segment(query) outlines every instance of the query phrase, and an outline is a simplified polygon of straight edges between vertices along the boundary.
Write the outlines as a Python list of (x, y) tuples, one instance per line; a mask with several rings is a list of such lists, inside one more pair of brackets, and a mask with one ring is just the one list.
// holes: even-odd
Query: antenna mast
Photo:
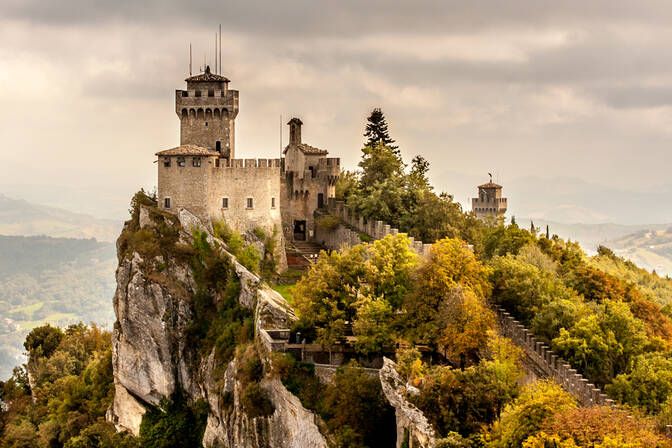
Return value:
[(214, 44), (215, 42), (214, 53), (214, 73), (217, 74), (218, 70), (218, 62), (217, 39), (217, 33), (215, 33), (215, 39)]
[(192, 45), (190, 42), (189, 47), (189, 76), (192, 76)]
[(282, 115), (280, 115), (280, 157), (282, 160), (282, 132), (283, 124)]
[(219, 73), (221, 76), (222, 72), (222, 59), (221, 54), (222, 50), (221, 43), (221, 24), (219, 24)]

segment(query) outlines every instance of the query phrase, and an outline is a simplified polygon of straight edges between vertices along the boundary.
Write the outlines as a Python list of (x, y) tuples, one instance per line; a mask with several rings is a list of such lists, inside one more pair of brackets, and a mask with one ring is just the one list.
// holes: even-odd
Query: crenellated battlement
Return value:
[(240, 169), (263, 168), (282, 168), (282, 159), (277, 158), (271, 159), (267, 159), (261, 158), (259, 159), (220, 159), (219, 168), (233, 168)]
[(586, 406), (601, 405), (615, 407), (615, 402), (602, 392), (600, 388), (591, 383), (579, 373), (541, 341), (537, 340), (533, 333), (526, 328), (517, 320), (501, 307), (497, 307), (498, 319), (502, 334), (510, 339), (525, 352), (528, 360), (532, 362), (545, 377), (556, 381), (568, 392), (575, 396), (581, 405)]
[[(334, 233), (335, 236), (333, 241), (324, 240), (323, 244), (332, 249), (337, 249), (343, 244), (353, 246), (362, 242), (360, 234), (364, 234), (374, 240), (379, 240), (388, 235), (397, 235), (400, 231), (379, 220), (368, 220), (363, 217), (359, 216), (348, 206), (343, 201), (339, 201), (334, 198), (329, 198), (327, 204), (327, 208), (330, 214), (338, 218), (348, 226)], [(422, 256), (428, 256), (432, 244), (425, 243), (410, 236), (408, 236), (411, 248), (417, 253)]]

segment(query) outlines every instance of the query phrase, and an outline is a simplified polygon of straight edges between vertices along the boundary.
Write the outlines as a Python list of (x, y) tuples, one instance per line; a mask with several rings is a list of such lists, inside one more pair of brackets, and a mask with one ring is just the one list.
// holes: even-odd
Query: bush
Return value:
[(249, 245), (243, 249), (237, 257), (239, 262), (246, 268), (250, 271), (255, 273), (259, 272), (261, 257), (259, 251), (255, 245)]
[(141, 447), (146, 448), (167, 448), (171, 447), (200, 448), (202, 444), (202, 440), (205, 429), (208, 411), (208, 404), (201, 399), (193, 403), (189, 404), (182, 390), (177, 390), (170, 399), (163, 398), (158, 407), (152, 407), (144, 414), (140, 427)]
[(316, 225), (319, 229), (330, 230), (334, 230), (339, 227), (341, 223), (339, 219), (331, 215), (327, 215), (316, 220)]
[(246, 414), (252, 418), (269, 416), (274, 413), (275, 409), (271, 401), (267, 397), (266, 392), (261, 387), (258, 382), (251, 382), (246, 387), (241, 398), (241, 403)]

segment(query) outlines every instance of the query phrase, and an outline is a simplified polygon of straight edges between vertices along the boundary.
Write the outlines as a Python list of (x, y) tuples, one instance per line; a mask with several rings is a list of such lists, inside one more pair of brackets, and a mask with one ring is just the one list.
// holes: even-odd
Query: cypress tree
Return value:
[(378, 144), (382, 144), (389, 147), (395, 154), (399, 155), (398, 146), (394, 145), (395, 141), (389, 136), (388, 125), (385, 116), (380, 108), (374, 108), (367, 120), (367, 123), (364, 135), (367, 139), (365, 146), (375, 147)]

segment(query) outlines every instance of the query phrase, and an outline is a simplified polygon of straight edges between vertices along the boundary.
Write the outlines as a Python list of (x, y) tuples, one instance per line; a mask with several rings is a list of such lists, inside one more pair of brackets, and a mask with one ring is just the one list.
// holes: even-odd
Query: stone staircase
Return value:
[(317, 243), (308, 241), (292, 241), (286, 248), (287, 260), (289, 268), (297, 268), (306, 269), (310, 264), (316, 260), (321, 250), (326, 250), (323, 246)]

